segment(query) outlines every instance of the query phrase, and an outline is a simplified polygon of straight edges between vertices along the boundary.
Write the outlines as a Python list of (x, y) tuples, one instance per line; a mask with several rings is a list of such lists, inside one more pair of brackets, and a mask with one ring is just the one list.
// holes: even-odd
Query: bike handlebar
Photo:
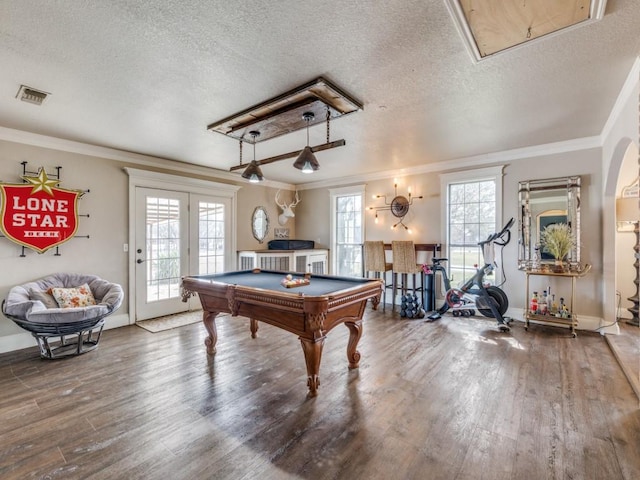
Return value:
[[(507, 245), (510, 241), (511, 237), (510, 229), (514, 223), (514, 218), (512, 217), (505, 225), (500, 232), (494, 233), (490, 235), (487, 239), (477, 243), (481, 246), (487, 243), (494, 242), (498, 245), (503, 246)], [(498, 239), (502, 239), (502, 241), (497, 241)]]

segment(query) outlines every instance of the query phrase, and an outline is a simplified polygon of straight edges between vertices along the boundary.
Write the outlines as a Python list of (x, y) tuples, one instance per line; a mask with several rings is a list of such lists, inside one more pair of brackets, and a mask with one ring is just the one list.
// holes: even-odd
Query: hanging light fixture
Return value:
[[(253, 183), (257, 183), (263, 181), (264, 177), (258, 164), (255, 158), (255, 150), (256, 138), (260, 135), (259, 131), (252, 130), (248, 133), (253, 137), (253, 159), (244, 171), (241, 176), (246, 179)], [(242, 141), (240, 144), (241, 153), (242, 151)]]
[(309, 174), (319, 169), (319, 164), (309, 144), (309, 122), (314, 119), (314, 114), (310, 112), (303, 113), (303, 118), (306, 122), (307, 140), (307, 144), (294, 163), (293, 166), (305, 173)]

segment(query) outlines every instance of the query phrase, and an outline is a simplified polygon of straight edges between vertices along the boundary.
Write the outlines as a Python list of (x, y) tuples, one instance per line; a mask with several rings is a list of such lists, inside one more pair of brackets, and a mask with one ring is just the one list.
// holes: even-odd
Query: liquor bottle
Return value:
[(563, 318), (568, 318), (568, 310), (565, 304), (564, 298), (562, 296), (560, 299), (560, 304), (559, 308), (560, 316)]
[(531, 266), (532, 270), (539, 270), (541, 266), (541, 260), (540, 245), (536, 243), (534, 249), (532, 262)]
[(540, 316), (541, 315), (547, 315), (548, 313), (547, 292), (545, 289), (543, 292), (542, 298), (540, 299), (538, 307)]
[(534, 315), (538, 313), (538, 295), (537, 291), (533, 291), (533, 296), (530, 302), (530, 310), (531, 314), (535, 314)]
[(550, 312), (551, 315), (556, 315), (558, 311), (558, 305), (555, 299), (555, 294), (552, 294), (552, 298)]

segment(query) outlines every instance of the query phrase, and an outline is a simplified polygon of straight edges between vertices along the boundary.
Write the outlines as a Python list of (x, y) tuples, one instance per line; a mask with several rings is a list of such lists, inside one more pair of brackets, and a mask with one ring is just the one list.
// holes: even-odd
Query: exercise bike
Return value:
[(510, 228), (515, 224), (512, 217), (501, 231), (490, 235), (486, 240), (477, 243), (482, 249), (484, 265), (478, 268), (473, 277), (468, 280), (459, 288), (451, 288), (450, 281), (446, 269), (441, 263), (449, 260), (445, 258), (433, 258), (431, 267), (432, 273), (441, 272), (446, 292), (444, 304), (426, 318), (431, 321), (439, 319), (441, 315), (450, 310), (454, 316), (474, 316), (476, 308), (483, 316), (497, 318), (498, 328), (502, 331), (509, 331), (511, 319), (504, 316), (509, 304), (507, 295), (498, 286), (488, 285), (485, 281), (485, 277), (491, 274), (497, 266), (495, 262), (495, 245), (502, 247), (506, 246), (511, 238)]

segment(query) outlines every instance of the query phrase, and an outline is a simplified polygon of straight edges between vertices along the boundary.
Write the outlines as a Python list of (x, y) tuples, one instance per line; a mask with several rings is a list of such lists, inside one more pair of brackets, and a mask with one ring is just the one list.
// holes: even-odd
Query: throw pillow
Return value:
[(50, 290), (57, 303), (60, 308), (84, 307), (97, 304), (88, 284), (86, 283), (78, 287), (69, 288), (53, 287)]
[(38, 300), (42, 302), (46, 308), (58, 308), (59, 306), (57, 302), (54, 297), (50, 294), (44, 291), (40, 291), (33, 288), (29, 290), (29, 300)]

